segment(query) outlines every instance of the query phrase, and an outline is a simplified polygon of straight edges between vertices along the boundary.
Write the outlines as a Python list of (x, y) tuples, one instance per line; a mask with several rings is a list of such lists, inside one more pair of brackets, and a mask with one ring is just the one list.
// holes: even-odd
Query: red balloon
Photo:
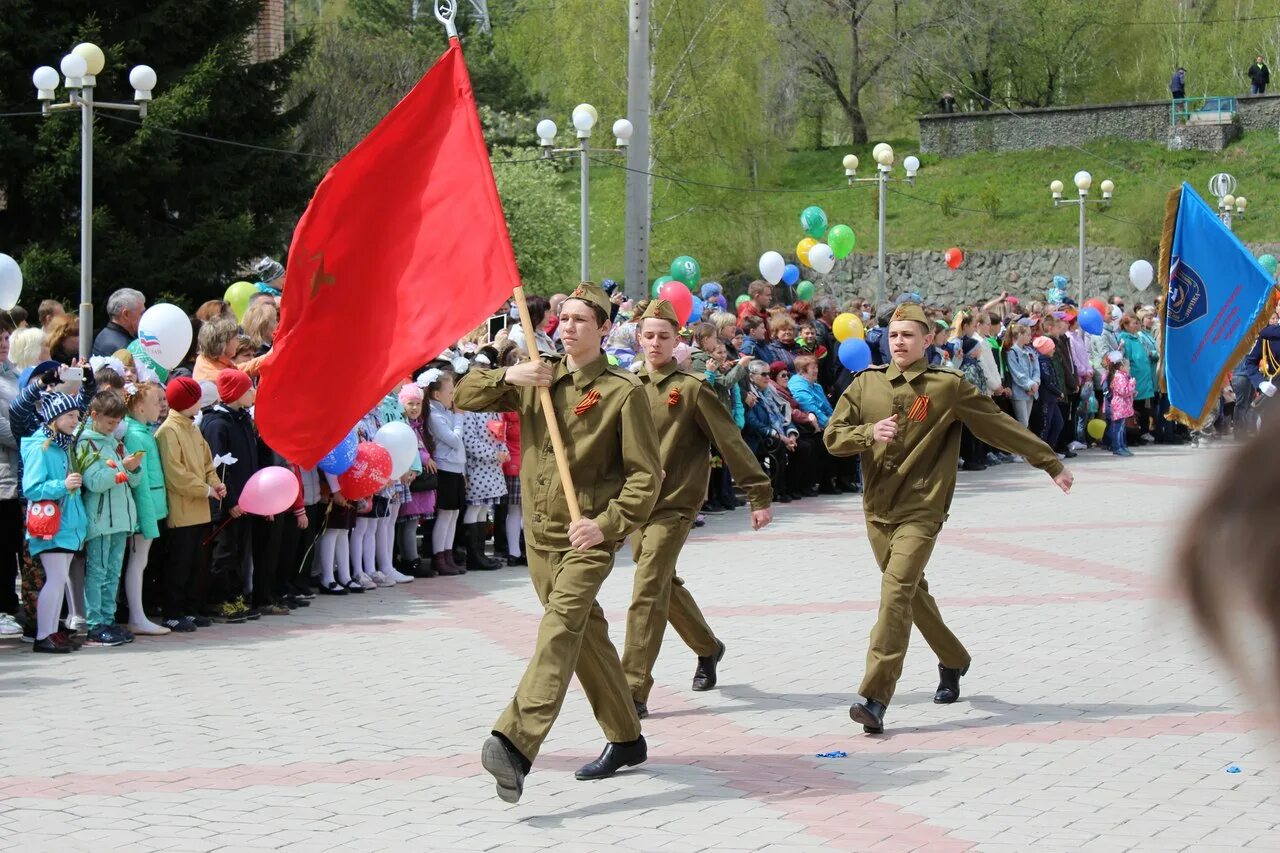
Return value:
[(964, 255), (960, 248), (953, 247), (946, 250), (944, 257), (947, 265), (954, 270), (959, 268), (962, 264), (964, 260)]
[(343, 495), (347, 500), (356, 501), (369, 497), (385, 486), (390, 479), (392, 468), (392, 459), (388, 450), (375, 442), (361, 442), (357, 447), (355, 460), (349, 469), (338, 477), (339, 486)]
[(1091, 307), (1097, 310), (1105, 321), (1109, 315), (1108, 307), (1100, 298), (1095, 297), (1085, 301), (1083, 307)]
[(680, 282), (673, 281), (666, 283), (659, 288), (659, 298), (668, 301), (672, 305), (681, 326), (685, 325), (691, 315), (693, 307), (692, 295), (687, 286)]

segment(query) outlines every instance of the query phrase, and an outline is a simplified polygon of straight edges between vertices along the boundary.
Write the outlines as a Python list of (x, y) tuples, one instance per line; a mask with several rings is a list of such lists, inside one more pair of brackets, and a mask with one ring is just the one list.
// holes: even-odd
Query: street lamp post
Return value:
[[(81, 114), (81, 289), (79, 354), (82, 359), (88, 360), (92, 344), (92, 216), (93, 194), (93, 126), (95, 109), (135, 112), (144, 119), (157, 79), (153, 69), (145, 65), (137, 65), (130, 71), (129, 80), (134, 90), (134, 104), (96, 102), (93, 95), (97, 77), (105, 66), (104, 52), (93, 43), (81, 43), (61, 59), (59, 71), (49, 66), (42, 66), (33, 73), (32, 79), (44, 115), (70, 110), (79, 110)], [(69, 100), (64, 103), (54, 103), (59, 84), (64, 77)]]
[(598, 113), (592, 105), (584, 103), (574, 108), (570, 117), (580, 144), (570, 148), (554, 148), (558, 128), (551, 119), (542, 119), (535, 128), (545, 157), (549, 158), (559, 155), (578, 154), (580, 161), (580, 281), (589, 281), (590, 249), (589, 225), (590, 155), (625, 153), (633, 133), (632, 123), (625, 118), (616, 120), (612, 128), (617, 146), (610, 148), (590, 148), (590, 139), (592, 130), (598, 120)]
[(1218, 173), (1211, 178), (1209, 184), (1210, 191), (1218, 200), (1218, 214), (1220, 219), (1230, 231), (1233, 227), (1233, 207), (1236, 218), (1243, 218), (1247, 207), (1248, 202), (1246, 197), (1234, 195), (1238, 184), (1234, 177), (1226, 173)]
[(1086, 207), (1091, 203), (1109, 207), (1116, 185), (1110, 180), (1103, 180), (1100, 186), (1102, 199), (1092, 199), (1088, 197), (1092, 182), (1092, 176), (1086, 171), (1078, 171), (1073, 179), (1078, 191), (1078, 199), (1063, 199), (1064, 183), (1055, 179), (1050, 185), (1054, 207), (1077, 205), (1079, 209), (1079, 264), (1078, 268), (1079, 290), (1079, 304), (1083, 305), (1085, 297), (1086, 253)]
[(887, 185), (891, 182), (904, 182), (912, 186), (920, 167), (919, 159), (914, 156), (905, 157), (903, 164), (906, 178), (895, 178), (890, 175), (894, 161), (894, 153), (892, 147), (886, 143), (879, 143), (873, 149), (872, 153), (877, 165), (877, 175), (871, 178), (856, 178), (859, 161), (855, 155), (849, 154), (843, 158), (843, 164), (850, 187), (860, 183), (876, 183), (878, 187), (878, 240), (877, 261), (878, 267), (877, 304), (886, 300), (887, 285), (886, 258), (886, 219)]

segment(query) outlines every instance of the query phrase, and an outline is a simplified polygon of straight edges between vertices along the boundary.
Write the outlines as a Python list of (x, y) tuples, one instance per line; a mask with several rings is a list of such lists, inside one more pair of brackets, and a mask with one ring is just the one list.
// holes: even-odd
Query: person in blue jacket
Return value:
[(33, 651), (39, 653), (67, 653), (80, 648), (68, 633), (58, 630), (58, 620), (68, 581), (72, 559), (83, 548), (88, 528), (88, 519), (82, 500), (82, 477), (72, 469), (70, 453), (80, 421), (79, 403), (66, 393), (46, 393), (38, 404), (39, 417), (43, 424), (36, 432), (22, 439), (23, 475), (23, 494), (30, 503), (27, 514), (27, 542), (31, 555), (40, 560), (45, 572), (45, 582), (39, 593), (36, 610), (37, 626)]

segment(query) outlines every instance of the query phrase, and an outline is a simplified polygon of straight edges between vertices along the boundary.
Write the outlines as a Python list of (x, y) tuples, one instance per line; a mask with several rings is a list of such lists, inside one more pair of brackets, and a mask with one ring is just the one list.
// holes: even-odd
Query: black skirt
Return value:
[(437, 502), (436, 507), (437, 511), (461, 510), (465, 505), (465, 483), (463, 474), (439, 470), (438, 475)]

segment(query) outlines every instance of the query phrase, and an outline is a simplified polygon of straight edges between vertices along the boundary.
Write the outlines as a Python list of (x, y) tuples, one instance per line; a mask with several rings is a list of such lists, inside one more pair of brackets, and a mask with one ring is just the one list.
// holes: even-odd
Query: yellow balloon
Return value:
[(806, 237), (798, 243), (796, 250), (797, 257), (804, 266), (810, 266), (809, 259), (809, 251), (819, 242), (811, 237)]
[(257, 288), (252, 284), (246, 281), (238, 281), (229, 286), (224, 295), (224, 301), (229, 303), (238, 320), (242, 320), (250, 299), (257, 292)]
[(1087, 425), (1087, 431), (1090, 437), (1098, 441), (1102, 440), (1106, 430), (1107, 425), (1105, 421), (1096, 418), (1090, 420)]
[(842, 342), (850, 338), (865, 339), (865, 327), (861, 319), (857, 315), (850, 313), (842, 313), (835, 318), (832, 327), (833, 333), (838, 341)]

